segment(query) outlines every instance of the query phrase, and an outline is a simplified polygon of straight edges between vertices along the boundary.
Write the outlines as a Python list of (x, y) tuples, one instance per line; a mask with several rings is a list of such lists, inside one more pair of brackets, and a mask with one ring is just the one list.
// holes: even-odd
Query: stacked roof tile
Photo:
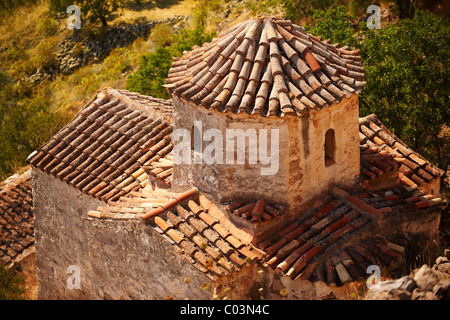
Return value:
[(93, 218), (123, 220), (128, 219), (142, 218), (168, 241), (190, 262), (212, 279), (217, 279), (217, 277), (238, 270), (252, 261), (261, 258), (264, 254), (252, 246), (245, 244), (236, 228), (218, 210), (210, 212), (201, 206), (197, 194), (196, 188), (178, 194), (167, 191), (146, 192), (146, 190), (139, 192), (132, 192), (107, 206), (89, 212), (88, 216)]
[(275, 207), (267, 203), (262, 199), (255, 202), (247, 203), (240, 200), (234, 201), (226, 205), (228, 212), (232, 214), (240, 217), (246, 220), (256, 223), (264, 222), (269, 221), (279, 216), (283, 213), (283, 208)]
[(365, 83), (359, 50), (350, 50), (346, 47), (341, 48), (305, 32), (303, 28), (283, 19), (273, 18), (262, 18), (244, 21), (212, 41), (185, 54), (179, 59), (173, 62), (166, 83), (166, 88), (173, 95), (202, 107), (223, 112), (258, 114), (264, 116), (283, 116), (287, 114), (302, 115), (311, 109), (318, 110), (331, 105), (360, 92)]
[(208, 212), (196, 200), (191, 200), (185, 205), (178, 205), (173, 209), (162, 215), (155, 216), (152, 224), (153, 228), (165, 236), (172, 244), (176, 246), (189, 261), (211, 278), (214, 279), (221, 275), (225, 275), (238, 270), (252, 261), (262, 257), (262, 253), (246, 244), (233, 233), (233, 229), (230, 229), (221, 222), (224, 220)]
[[(154, 111), (156, 105), (169, 112), (170, 108), (168, 101), (162, 102), (156, 99), (128, 92), (109, 89), (101, 92), (80, 111), (72, 120), (44, 145), (35, 151), (27, 160), (33, 166), (60, 179), (87, 194), (105, 201), (118, 199), (131, 191), (136, 191), (146, 186), (148, 179), (147, 170), (152, 171), (172, 150), (171, 133), (173, 129), (172, 124), (156, 116), (152, 116), (150, 111)], [(149, 105), (138, 105), (129, 100), (149, 101)], [(164, 178), (171, 176), (170, 172)]]
[(367, 268), (370, 266), (377, 266), (381, 269), (388, 269), (398, 267), (402, 262), (404, 258), (404, 247), (393, 243), (389, 241), (382, 235), (377, 235), (370, 238), (366, 238), (352, 245), (346, 247), (340, 250), (335, 254), (316, 265), (312, 264), (308, 270), (302, 273), (302, 278), (313, 281), (322, 281), (330, 285), (341, 286), (350, 282), (362, 279), (367, 280), (373, 270)]
[(352, 195), (341, 189), (333, 188), (332, 194), (317, 202), (305, 212), (301, 220), (292, 222), (280, 230), (275, 230), (266, 234), (266, 239), (261, 238), (257, 246), (265, 251), (267, 264), (292, 278), (301, 277), (304, 273), (311, 274), (317, 266), (316, 262), (329, 250), (350, 234), (358, 232), (384, 216), (398, 213), (411, 212), (440, 204), (442, 200), (431, 196), (422, 195), (417, 190), (400, 186), (392, 191), (381, 193), (364, 193)]
[(31, 177), (30, 171), (20, 175), (14, 175), (0, 185), (0, 265), (7, 265), (14, 261), (24, 250), (34, 245), (34, 224), (33, 217)]
[(442, 176), (444, 171), (434, 166), (420, 155), (412, 150), (381, 123), (375, 114), (373, 114), (359, 119), (360, 133), (361, 163), (361, 172), (366, 180), (370, 180), (379, 176), (388, 171), (398, 168), (399, 172), (400, 180), (405, 186), (419, 187), (424, 184), (428, 183)]

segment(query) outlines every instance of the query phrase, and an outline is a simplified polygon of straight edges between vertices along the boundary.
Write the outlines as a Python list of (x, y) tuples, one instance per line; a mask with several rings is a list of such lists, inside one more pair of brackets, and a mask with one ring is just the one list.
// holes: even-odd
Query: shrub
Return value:
[(184, 29), (180, 30), (179, 34), (173, 34), (173, 42), (170, 46), (156, 48), (156, 51), (143, 55), (140, 62), (138, 71), (128, 77), (126, 87), (129, 90), (138, 92), (160, 98), (168, 99), (170, 96), (162, 85), (165, 83), (172, 61), (172, 57), (180, 57), (184, 51), (191, 50), (194, 45), (200, 46), (205, 42), (210, 41), (215, 33), (205, 33), (203, 25), (196, 28), (191, 30)]
[(51, 18), (47, 16), (39, 23), (37, 27), (39, 32), (42, 36), (47, 37), (55, 35), (58, 32), (59, 26), (58, 22), (54, 19)]
[(17, 60), (11, 64), (9, 71), (14, 78), (19, 79), (28, 76), (36, 72), (36, 67), (35, 63), (32, 59), (26, 58), (22, 59)]
[(352, 22), (354, 18), (348, 14), (346, 6), (339, 6), (339, 7), (330, 9), (325, 11), (321, 10), (315, 10), (313, 14), (314, 24), (311, 26), (305, 26), (306, 31), (315, 35), (320, 36), (325, 39), (329, 39), (334, 43), (340, 43), (342, 46), (347, 45), (351, 47), (357, 46), (357, 42), (354, 31), (351, 27)]
[(397, 24), (388, 24), (384, 29), (368, 31), (361, 49), (361, 54), (364, 65), (367, 83), (360, 97), (367, 103), (362, 105), (361, 110), (366, 114), (373, 112), (403, 140), (417, 151), (429, 159), (439, 163), (442, 168), (447, 168), (450, 160), (445, 156), (444, 141), (440, 137), (440, 133), (445, 126), (449, 127), (450, 113), (450, 94), (449, 90), (450, 68), (448, 62), (450, 58), (448, 49), (450, 45), (450, 28), (447, 20), (431, 14), (416, 10), (415, 18), (411, 19), (403, 19)]
[(45, 40), (42, 40), (36, 47), (36, 55), (34, 56), (34, 60), (36, 68), (41, 68), (45, 70), (49, 71), (58, 66), (58, 60), (55, 54), (54, 48), (53, 44), (49, 41)]
[(9, 269), (4, 266), (0, 265), (0, 300), (22, 300), (25, 292), (24, 283), (24, 279), (19, 275), (15, 272)]

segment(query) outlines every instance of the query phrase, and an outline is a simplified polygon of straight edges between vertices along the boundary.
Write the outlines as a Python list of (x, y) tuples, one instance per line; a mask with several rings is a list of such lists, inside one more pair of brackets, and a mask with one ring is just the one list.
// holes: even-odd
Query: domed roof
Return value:
[(331, 105), (360, 92), (365, 83), (359, 50), (350, 50), (346, 47), (342, 48), (305, 32), (304, 28), (282, 19), (272, 18), (261, 18), (244, 21), (220, 35), (211, 42), (184, 54), (181, 58), (173, 62), (165, 86), (171, 94), (196, 105), (222, 112), (257, 114), (264, 116), (282, 116), (286, 114), (301, 115), (312, 109), (318, 110)]

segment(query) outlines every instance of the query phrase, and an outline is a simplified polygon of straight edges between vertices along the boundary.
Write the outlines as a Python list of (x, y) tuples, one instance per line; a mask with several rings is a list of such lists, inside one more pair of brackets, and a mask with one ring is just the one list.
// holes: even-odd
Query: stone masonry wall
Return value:
[(81, 286), (91, 289), (92, 299), (112, 299), (116, 300), (129, 299), (150, 300), (154, 299), (161, 300), (169, 298), (178, 299), (207, 299), (211, 298), (210, 290), (203, 290), (203, 284), (211, 282), (208, 278), (174, 250), (174, 248), (168, 241), (138, 218), (134, 220), (121, 221), (92, 219), (83, 221), (87, 228), (87, 233), (89, 252), (89, 264), (87, 270), (81, 273), (82, 279)]
[[(192, 106), (174, 97), (174, 132), (180, 128), (186, 129), (191, 134), (195, 121), (201, 121), (203, 134), (209, 129), (217, 129), (222, 133), (223, 141), (223, 164), (215, 164), (210, 165), (203, 162), (199, 164), (179, 164), (174, 166), (173, 185), (194, 185), (204, 192), (208, 193), (220, 202), (232, 201), (238, 197), (248, 200), (263, 198), (272, 203), (289, 203), (288, 180), (288, 163), (289, 159), (288, 144), (288, 128), (285, 120), (276, 117), (264, 118), (260, 116), (238, 115), (226, 115)], [(262, 174), (263, 168), (269, 168), (271, 164), (262, 164), (257, 155), (255, 164), (248, 163), (250, 158), (248, 140), (246, 141), (245, 158), (245, 164), (237, 164), (237, 151), (232, 164), (226, 164), (226, 129), (243, 130), (245, 134), (250, 129), (254, 129), (258, 140), (262, 129), (267, 129), (267, 138), (268, 142), (267, 147), (270, 156), (271, 129), (279, 129), (279, 160), (273, 161), (274, 174)], [(204, 141), (203, 148), (207, 147), (212, 142)]]
[(90, 290), (83, 290), (75, 293), (67, 288), (66, 282), (70, 274), (67, 273), (67, 267), (74, 265), (83, 269), (87, 268), (88, 254), (85, 225), (82, 218), (89, 210), (93, 210), (104, 203), (88, 196), (59, 180), (42, 172), (38, 169), (32, 168), (34, 210), (35, 222), (35, 241), (38, 282), (38, 299), (68, 299), (72, 298), (91, 299)]
[[(348, 99), (343, 99), (342, 103), (317, 111), (312, 111), (300, 118), (295, 116), (275, 117), (262, 117), (258, 115), (238, 114), (222, 114), (216, 111), (193, 106), (179, 99), (174, 96), (174, 132), (180, 128), (186, 129), (193, 136), (194, 121), (200, 121), (202, 125), (202, 136), (207, 129), (218, 129), (223, 134), (223, 158), (225, 163), (226, 129), (241, 129), (245, 132), (249, 129), (254, 129), (258, 134), (260, 129), (266, 129), (272, 134), (271, 129), (278, 129), (279, 137), (279, 156), (276, 173), (272, 175), (262, 175), (261, 170), (270, 166), (261, 163), (259, 157), (256, 164), (248, 164), (249, 148), (246, 144), (246, 164), (240, 164), (179, 164), (174, 167), (173, 185), (194, 185), (204, 192), (208, 193), (221, 202), (231, 201), (240, 198), (249, 201), (263, 199), (272, 203), (286, 204), (297, 211), (303, 210), (311, 201), (327, 192), (332, 185), (338, 185), (345, 188), (358, 184), (360, 167), (358, 97), (355, 95)], [(335, 133), (335, 163), (329, 166), (325, 166), (325, 133), (332, 128)], [(211, 143), (203, 141), (203, 149)], [(271, 139), (270, 133), (266, 138)]]
[[(104, 221), (88, 218), (87, 212), (107, 204), (84, 194), (61, 181), (34, 168), (32, 172), (34, 195), (36, 259), (38, 279), (38, 299), (164, 299), (168, 296), (178, 299), (188, 298), (193, 299), (207, 299), (210, 295), (209, 291), (202, 290), (202, 285), (210, 280), (180, 255), (174, 251), (172, 246), (151, 228), (145, 225), (141, 219), (122, 221)], [(69, 288), (67, 284), (75, 274), (73, 270), (67, 270), (72, 265), (79, 270), (80, 288)], [(190, 282), (185, 282), (185, 278), (189, 278)]]
[[(313, 199), (328, 191), (331, 186), (337, 185), (343, 188), (354, 186), (358, 182), (360, 167), (359, 134), (358, 120), (359, 112), (358, 97), (355, 95), (348, 99), (343, 99), (339, 104), (323, 109), (318, 112), (313, 110), (309, 114), (309, 118), (299, 120), (299, 154), (298, 154), (301, 177), (301, 182), (295, 190), (302, 198), (302, 203), (306, 204)], [(329, 129), (333, 129), (335, 134), (335, 163), (329, 166), (325, 166), (325, 134)]]

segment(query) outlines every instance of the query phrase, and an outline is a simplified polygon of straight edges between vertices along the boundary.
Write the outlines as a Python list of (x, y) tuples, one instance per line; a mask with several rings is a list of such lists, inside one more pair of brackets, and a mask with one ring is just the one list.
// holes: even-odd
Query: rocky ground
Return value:
[(56, 45), (55, 54), (57, 61), (56, 65), (47, 71), (40, 68), (35, 73), (23, 80), (35, 85), (46, 79), (51, 79), (60, 74), (66, 75), (71, 73), (75, 70), (91, 62), (99, 62), (106, 58), (115, 48), (127, 46), (131, 44), (138, 38), (147, 39), (151, 31), (156, 25), (161, 23), (173, 25), (175, 29), (188, 20), (187, 16), (177, 15), (159, 20), (147, 21), (135, 24), (124, 24), (111, 27), (103, 37), (92, 37), (75, 32), (71, 33)]
[(450, 300), (450, 250), (446, 249), (443, 256), (437, 258), (435, 263), (431, 268), (427, 265), (424, 265), (420, 268), (415, 269), (411, 274), (396, 280), (384, 281), (380, 282), (378, 287), (375, 286), (369, 289), (364, 300)]

